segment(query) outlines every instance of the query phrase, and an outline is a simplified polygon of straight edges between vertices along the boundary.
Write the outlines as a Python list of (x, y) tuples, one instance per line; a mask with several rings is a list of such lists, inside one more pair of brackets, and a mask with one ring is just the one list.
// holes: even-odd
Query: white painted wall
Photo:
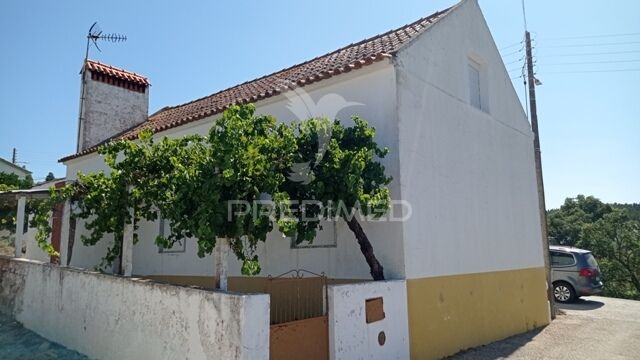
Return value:
[[(328, 286), (329, 332), (329, 347), (331, 360), (346, 359), (409, 359), (409, 343), (406, 286), (405, 281), (397, 280), (395, 281), (382, 281)], [(378, 297), (383, 297), (385, 319), (366, 324), (365, 300)], [(381, 331), (385, 333), (386, 343), (381, 347), (378, 342), (378, 336)]]
[(140, 224), (139, 235), (140, 233), (140, 241), (134, 246), (133, 259), (133, 268), (134, 274), (147, 275), (214, 275), (215, 262), (213, 256), (207, 256), (200, 259), (197, 255), (198, 246), (195, 238), (185, 239), (185, 252), (181, 253), (160, 253), (158, 247), (154, 242), (155, 238), (159, 233), (159, 221), (153, 222), (149, 222), (145, 221)]
[(0, 158), (0, 173), (15, 174), (21, 179), (24, 179), (26, 176), (31, 174), (31, 172), (17, 165), (12, 164), (11, 162)]
[[(50, 256), (38, 246), (38, 244), (35, 239), (37, 228), (29, 227), (27, 232), (24, 235), (24, 245), (26, 245), (26, 252), (24, 255), (25, 258), (45, 262), (50, 262)], [(30, 221), (34, 217), (29, 215), (29, 219), (25, 219), (25, 221)], [(51, 241), (51, 237), (47, 241), (49, 244)]]
[(180, 287), (89, 272), (26, 260), (0, 256), (0, 311), (13, 316), (27, 328), (53, 341), (97, 359), (269, 359), (269, 295), (242, 295)]
[[(360, 103), (364, 105), (347, 107), (338, 113), (338, 117), (346, 124), (352, 124), (350, 117), (354, 112), (368, 120), (377, 130), (377, 140), (381, 146), (388, 146), (391, 152), (383, 161), (389, 174), (395, 179), (399, 178), (398, 143), (395, 108), (395, 74), (392, 66), (385, 61), (351, 73), (323, 81), (303, 88), (318, 106), (314, 115), (321, 116), (332, 111), (331, 105), (335, 103), (325, 96), (339, 95), (347, 101)], [(261, 275), (276, 275), (295, 268), (301, 268), (318, 273), (325, 272), (329, 277), (370, 279), (369, 269), (353, 235), (344, 222), (340, 221), (337, 226), (337, 248), (291, 249), (289, 240), (276, 231), (269, 235), (266, 243), (257, 248), (263, 271)], [(214, 263), (212, 257), (198, 258), (195, 239), (186, 239), (186, 253), (160, 254), (153, 241), (158, 234), (159, 224), (141, 224), (139, 243), (134, 246), (134, 273), (142, 275), (213, 275)], [(362, 224), (372, 243), (376, 254), (384, 267), (388, 279), (399, 279), (404, 277), (404, 267), (402, 237), (402, 223), (370, 222)], [(106, 250), (106, 242), (94, 248), (85, 247), (80, 244), (81, 223), (79, 220), (72, 260), (72, 265), (87, 268), (95, 266)], [(257, 113), (275, 115), (280, 121), (289, 122), (297, 118), (288, 108), (289, 100), (281, 95), (257, 103)], [(67, 179), (76, 179), (78, 170), (84, 173), (107, 170), (101, 157), (95, 153), (67, 161)], [(156, 137), (177, 137), (192, 133), (207, 134), (215, 118), (211, 117), (157, 134)], [(240, 275), (240, 265), (231, 254), (229, 269), (229, 276)], [(393, 199), (401, 198), (398, 179), (390, 184)]]
[[(543, 260), (531, 130), (476, 0), (467, 0), (398, 53), (396, 60), (400, 146), (401, 193), (413, 204), (413, 216), (404, 225), (406, 276), (410, 278), (482, 272), (543, 266)], [(485, 71), (483, 87), (487, 103), (488, 113), (469, 105), (468, 64), (470, 57), (483, 64)]]

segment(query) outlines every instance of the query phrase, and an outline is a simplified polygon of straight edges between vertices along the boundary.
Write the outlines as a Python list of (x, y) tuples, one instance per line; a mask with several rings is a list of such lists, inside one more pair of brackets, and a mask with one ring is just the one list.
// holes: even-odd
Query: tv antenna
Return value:
[(115, 43), (120, 42), (125, 42), (128, 38), (124, 35), (116, 33), (104, 33), (100, 27), (97, 22), (94, 22), (90, 28), (87, 35), (87, 44), (86, 46), (85, 61), (88, 57), (89, 50), (91, 43), (101, 52), (101, 50), (98, 45), (98, 41), (103, 41)]

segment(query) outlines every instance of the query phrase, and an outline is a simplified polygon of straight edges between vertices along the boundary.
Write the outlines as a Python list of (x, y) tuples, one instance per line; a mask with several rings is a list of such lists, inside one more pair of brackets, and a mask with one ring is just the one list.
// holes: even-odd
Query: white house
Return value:
[[(25, 179), (26, 177), (31, 175), (31, 172), (26, 169), (15, 164), (0, 157), (0, 173), (11, 174), (16, 174), (19, 179)], [(13, 242), (14, 237), (9, 231), (0, 229), (0, 241), (4, 241)]]
[(0, 157), (0, 173), (15, 174), (21, 179), (24, 179), (26, 176), (31, 175), (31, 172), (26, 169), (15, 164)]
[[(476, 0), (463, 0), (458, 4), (391, 31), (361, 41), (297, 65), (181, 105), (165, 107), (148, 116), (149, 81), (138, 74), (88, 60), (82, 69), (83, 97), (78, 134), (78, 152), (61, 160), (67, 167), (66, 179), (75, 180), (78, 174), (106, 170), (103, 160), (96, 152), (97, 146), (112, 139), (134, 139), (142, 129), (153, 129), (156, 137), (205, 134), (214, 122), (229, 105), (254, 102), (259, 113), (270, 114), (287, 123), (298, 118), (290, 109), (292, 99), (308, 94), (316, 107), (311, 115), (332, 115), (338, 98), (361, 105), (340, 107), (336, 116), (347, 123), (351, 114), (358, 113), (377, 129), (377, 142), (391, 150), (383, 162), (393, 181), (390, 186), (393, 199), (406, 201), (411, 207), (399, 209), (406, 221), (363, 223), (388, 279), (405, 280), (406, 290), (395, 299), (406, 314), (405, 328), (383, 334), (391, 342), (408, 330), (405, 352), (378, 353), (378, 358), (411, 356), (416, 359), (437, 358), (545, 325), (550, 320), (534, 163), (533, 133)], [(351, 231), (341, 221), (324, 228), (314, 246), (296, 246), (275, 231), (258, 250), (263, 271), (258, 280), (240, 277), (240, 264), (230, 257), (230, 287), (242, 291), (261, 279), (297, 268), (327, 275), (330, 282), (349, 282), (370, 280), (369, 271)], [(206, 285), (213, 283), (214, 263), (213, 257), (197, 258), (195, 241), (189, 238), (168, 251), (160, 251), (153, 240), (166, 224), (159, 222), (141, 224), (139, 243), (133, 249), (133, 274), (176, 283)], [(62, 225), (63, 244), (72, 233), (71, 266), (92, 268), (100, 261), (110, 238), (92, 247), (84, 247), (78, 238), (85, 230), (80, 220), (70, 232), (68, 219)], [(378, 331), (368, 340), (367, 351), (383, 351)], [(362, 347), (341, 344), (345, 358)], [(335, 338), (330, 346), (337, 347)]]

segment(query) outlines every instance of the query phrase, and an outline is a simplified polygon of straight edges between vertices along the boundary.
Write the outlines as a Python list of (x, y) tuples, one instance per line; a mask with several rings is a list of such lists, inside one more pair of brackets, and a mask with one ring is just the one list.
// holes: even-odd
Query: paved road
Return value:
[(13, 319), (0, 314), (0, 359), (7, 360), (21, 360), (25, 359), (34, 360), (62, 359), (67, 360), (84, 360), (89, 358), (76, 352), (65, 348), (58, 344), (49, 341), (24, 327)]
[(545, 359), (571, 360), (600, 359), (606, 360), (629, 359), (640, 359), (640, 301), (625, 300), (601, 297), (589, 297), (574, 304), (560, 306), (564, 314), (559, 314), (552, 324), (543, 329), (519, 335), (481, 347), (469, 350), (450, 358), (455, 360), (470, 359)]

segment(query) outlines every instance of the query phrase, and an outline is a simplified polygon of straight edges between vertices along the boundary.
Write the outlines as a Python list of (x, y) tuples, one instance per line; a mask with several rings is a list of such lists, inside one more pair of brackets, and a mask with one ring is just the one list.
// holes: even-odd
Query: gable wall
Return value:
[[(400, 144), (401, 193), (412, 203), (412, 217), (403, 225), (411, 356), (417, 359), (442, 358), (467, 348), (491, 342), (544, 325), (549, 321), (533, 153), (533, 136), (476, 0), (464, 0), (453, 11), (398, 54), (396, 65)], [(470, 105), (469, 58), (482, 64), (480, 87), (484, 111)]]
[[(400, 136), (401, 176), (402, 191), (413, 204), (413, 216), (405, 225), (407, 277), (435, 276), (542, 266), (542, 259), (532, 141), (533, 136), (476, 1), (467, 0), (400, 53), (396, 60)], [(489, 111), (482, 111), (469, 104), (468, 58), (481, 59), (485, 67)]]

